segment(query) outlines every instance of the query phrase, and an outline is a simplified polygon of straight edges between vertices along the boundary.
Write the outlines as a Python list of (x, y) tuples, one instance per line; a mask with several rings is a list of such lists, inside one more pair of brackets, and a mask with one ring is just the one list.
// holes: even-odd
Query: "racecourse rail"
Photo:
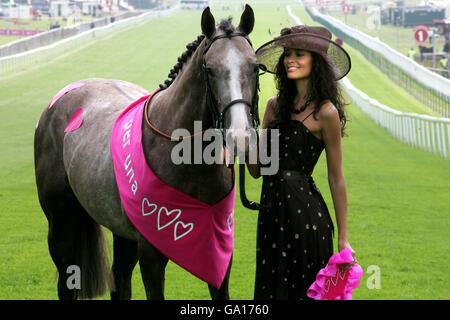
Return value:
[(179, 8), (179, 4), (171, 9), (163, 10), (151, 10), (141, 15), (121, 20), (102, 27), (94, 28), (76, 35), (56, 42), (50, 45), (38, 48), (24, 52), (0, 58), (0, 77), (16, 73), (27, 69), (40, 63), (48, 61), (70, 50), (77, 48), (93, 39), (105, 37), (113, 33), (141, 23), (150, 19), (165, 17), (175, 13)]
[(443, 77), (431, 71), (393, 49), (383, 42), (360, 31), (350, 27), (341, 21), (328, 15), (322, 14), (314, 7), (305, 7), (307, 12), (312, 19), (327, 27), (337, 36), (341, 37), (350, 45), (359, 51), (373, 64), (378, 67), (381, 71), (389, 76), (417, 99), (436, 112), (448, 118), (450, 115), (450, 80)]
[(88, 22), (84, 22), (69, 26), (62, 27), (39, 33), (33, 36), (25, 37), (0, 46), (0, 57), (3, 57), (17, 54), (53, 43), (59, 40), (70, 37), (96, 27), (101, 27), (113, 22), (122, 20), (134, 16), (142, 14), (140, 11), (127, 11), (117, 15), (99, 18)]
[[(447, 158), (450, 151), (450, 119), (446, 118), (440, 118), (412, 113), (401, 112), (392, 108), (382, 104), (376, 100), (371, 98), (365, 93), (353, 86), (349, 79), (346, 77), (339, 81), (340, 85), (352, 101), (360, 110), (377, 124), (403, 143), (437, 154), (442, 157)], [(295, 24), (302, 24), (299, 18), (292, 13), (291, 6), (286, 6), (288, 13), (293, 20)]]

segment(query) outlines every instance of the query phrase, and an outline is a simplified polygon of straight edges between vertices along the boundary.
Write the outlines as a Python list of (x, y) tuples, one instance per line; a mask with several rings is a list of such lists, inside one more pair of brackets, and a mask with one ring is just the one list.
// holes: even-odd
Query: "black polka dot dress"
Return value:
[[(261, 197), (261, 204), (271, 204), (270, 209), (259, 211), (257, 231), (256, 268), (254, 298), (258, 300), (268, 300), (272, 299), (283, 300), (307, 299), (306, 292), (309, 287), (315, 280), (318, 271), (326, 265), (333, 252), (333, 225), (326, 205), (311, 176), (314, 168), (324, 147), (323, 142), (312, 134), (302, 122), (294, 120), (282, 123), (271, 123), (268, 129), (279, 129), (279, 170), (277, 174), (270, 176), (264, 176)], [(273, 138), (275, 132), (268, 130), (269, 140)]]

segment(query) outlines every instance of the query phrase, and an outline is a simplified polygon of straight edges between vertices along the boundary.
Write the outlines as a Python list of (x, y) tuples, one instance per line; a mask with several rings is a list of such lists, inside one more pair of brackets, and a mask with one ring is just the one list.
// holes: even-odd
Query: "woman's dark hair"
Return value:
[[(329, 63), (319, 54), (314, 52), (310, 52), (312, 56), (312, 65), (309, 84), (308, 93), (315, 105), (313, 116), (316, 120), (316, 115), (320, 110), (321, 106), (329, 99), (338, 110), (341, 125), (341, 135), (344, 136), (344, 132), (347, 120), (344, 110), (345, 103), (337, 83), (335, 80), (333, 71)], [(294, 100), (297, 94), (297, 88), (294, 80), (288, 79), (284, 64), (284, 52), (280, 57), (275, 70), (276, 74), (275, 79), (278, 92), (277, 101), (275, 108), (275, 113), (277, 120), (284, 122), (291, 119), (291, 114), (294, 107)]]

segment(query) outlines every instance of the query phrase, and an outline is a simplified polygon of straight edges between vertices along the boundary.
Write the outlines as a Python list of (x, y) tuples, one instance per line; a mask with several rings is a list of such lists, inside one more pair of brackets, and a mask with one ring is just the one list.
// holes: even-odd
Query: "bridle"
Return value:
[[(258, 108), (258, 103), (259, 97), (258, 92), (260, 91), (259, 84), (259, 76), (265, 73), (266, 70), (264, 65), (259, 65), (259, 68), (264, 71), (262, 73), (256, 72), (256, 88), (251, 102), (245, 99), (236, 99), (228, 103), (221, 113), (217, 106), (217, 102), (213, 94), (210, 83), (207, 66), (206, 65), (205, 56), (213, 43), (220, 39), (236, 37), (240, 36), (245, 38), (252, 47), (252, 44), (248, 36), (244, 33), (239, 32), (235, 32), (230, 34), (225, 34), (219, 35), (210, 39), (206, 39), (206, 43), (202, 53), (202, 69), (206, 85), (207, 105), (211, 112), (212, 116), (212, 129), (224, 130), (224, 123), (226, 112), (234, 105), (238, 103), (243, 103), (250, 107), (250, 113), (253, 127), (256, 131), (260, 123)], [(193, 134), (189, 136), (182, 136), (174, 137), (161, 131), (151, 124), (148, 118), (148, 111), (150, 100), (149, 98), (145, 103), (144, 114), (144, 118), (147, 125), (150, 129), (160, 136), (173, 141), (180, 141), (184, 139), (188, 139), (204, 133), (207, 129)]]
[[(202, 67), (207, 87), (207, 103), (211, 111), (213, 119), (213, 128), (218, 129), (224, 129), (224, 121), (226, 113), (232, 106), (238, 103), (244, 103), (250, 107), (250, 112), (253, 128), (257, 131), (260, 122), (258, 110), (258, 103), (259, 97), (258, 92), (260, 91), (259, 82), (259, 76), (265, 73), (267, 69), (262, 65), (257, 66), (264, 72), (262, 73), (256, 72), (256, 88), (251, 102), (245, 99), (237, 99), (233, 100), (226, 105), (222, 112), (219, 112), (216, 101), (211, 90), (208, 72), (205, 60), (205, 55), (215, 40), (226, 38), (230, 38), (240, 36), (245, 38), (252, 47), (252, 43), (246, 34), (238, 32), (229, 34), (223, 34), (215, 37), (207, 41), (203, 51), (203, 60)], [(253, 210), (266, 210), (270, 208), (271, 202), (265, 205), (262, 205), (254, 201), (249, 201), (246, 195), (245, 188), (245, 164), (240, 162), (239, 167), (240, 196), (243, 204), (246, 208)], [(226, 145), (225, 137), (223, 137), (225, 145)]]
[(244, 103), (250, 107), (250, 114), (252, 121), (253, 128), (257, 129), (260, 123), (258, 108), (258, 103), (259, 97), (258, 93), (260, 89), (259, 86), (259, 72), (256, 73), (256, 88), (251, 102), (245, 99), (237, 99), (233, 100), (226, 105), (222, 112), (219, 111), (217, 107), (217, 101), (214, 96), (211, 88), (209, 76), (205, 58), (206, 54), (214, 42), (220, 39), (236, 37), (242, 37), (247, 40), (251, 47), (252, 44), (248, 36), (244, 33), (239, 32), (235, 32), (230, 34), (225, 34), (219, 35), (211, 39), (206, 39), (206, 44), (203, 50), (203, 58), (202, 67), (207, 89), (207, 105), (208, 105), (212, 115), (213, 129), (224, 129), (225, 116), (227, 111), (234, 105), (238, 103)]
[[(210, 39), (206, 39), (206, 43), (202, 55), (202, 68), (204, 77), (206, 82), (207, 98), (206, 102), (212, 114), (212, 129), (224, 130), (225, 124), (224, 126), (226, 112), (235, 104), (242, 103), (250, 107), (250, 112), (253, 128), (257, 131), (260, 122), (258, 110), (258, 103), (259, 97), (258, 92), (260, 91), (259, 82), (259, 76), (265, 73), (266, 69), (264, 65), (257, 66), (264, 72), (262, 73), (256, 72), (256, 87), (251, 101), (242, 98), (233, 100), (226, 105), (224, 109), (220, 112), (217, 106), (217, 101), (214, 96), (211, 88), (209, 76), (205, 58), (206, 54), (214, 42), (220, 39), (238, 37), (244, 37), (252, 47), (252, 44), (247, 34), (239, 32), (235, 32), (230, 34), (225, 34), (219, 35)], [(271, 204), (265, 205), (261, 205), (253, 201), (248, 200), (245, 193), (245, 164), (241, 163), (239, 166), (240, 194), (243, 205), (248, 208), (254, 210), (262, 210), (269, 208)], [(150, 97), (145, 103), (144, 114), (144, 118), (149, 128), (157, 134), (169, 140), (175, 141), (179, 141), (197, 136), (203, 134), (207, 129), (189, 136), (185, 136), (173, 137), (160, 131), (149, 122), (148, 115), (148, 108)], [(223, 133), (224, 145), (226, 145), (225, 136)]]

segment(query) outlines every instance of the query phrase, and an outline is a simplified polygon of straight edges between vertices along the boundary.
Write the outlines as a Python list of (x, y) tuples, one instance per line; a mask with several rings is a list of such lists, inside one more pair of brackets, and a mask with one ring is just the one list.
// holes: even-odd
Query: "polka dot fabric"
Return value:
[[(333, 225), (326, 205), (311, 176), (314, 168), (324, 148), (323, 142), (312, 134), (302, 122), (293, 120), (283, 123), (272, 122), (268, 129), (279, 128), (279, 151), (280, 171), (274, 176), (264, 176), (261, 198), (261, 204), (271, 203), (271, 210), (260, 210), (258, 219), (255, 290), (255, 299), (261, 300), (280, 299), (278, 300), (307, 299), (306, 291), (315, 280), (318, 271), (324, 267), (333, 253)], [(268, 130), (270, 140), (273, 133)]]

